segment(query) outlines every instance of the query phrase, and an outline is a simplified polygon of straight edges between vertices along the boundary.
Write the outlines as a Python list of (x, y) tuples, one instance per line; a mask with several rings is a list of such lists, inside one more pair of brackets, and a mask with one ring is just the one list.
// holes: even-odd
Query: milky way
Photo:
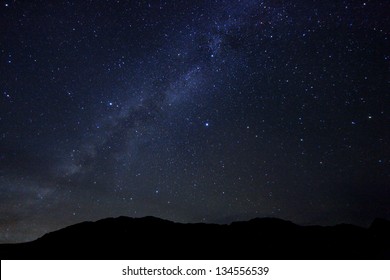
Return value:
[(376, 217), (390, 218), (390, 132), (389, 125), (390, 85), (389, 1), (341, 1), (334, 3), (313, 0), (291, 1), (244, 1), (56, 1), (2, 1), (0, 9), (0, 243), (32, 240), (45, 233), (77, 222), (121, 215), (138, 217), (150, 215), (181, 222), (206, 222), (221, 223), (267, 216), (282, 218), (302, 224), (332, 224), (347, 222), (366, 226)]

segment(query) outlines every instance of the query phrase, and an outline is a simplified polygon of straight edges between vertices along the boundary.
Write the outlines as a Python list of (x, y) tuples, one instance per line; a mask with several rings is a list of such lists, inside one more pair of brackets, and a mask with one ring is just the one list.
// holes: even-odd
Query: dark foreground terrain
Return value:
[(390, 259), (390, 221), (376, 219), (368, 229), (344, 224), (330, 227), (312, 226), (299, 226), (287, 221), (270, 218), (256, 219), (245, 222), (235, 222), (229, 225), (201, 224), (180, 224), (152, 217), (138, 218), (121, 217), (105, 219), (95, 222), (86, 222), (78, 224), (47, 234), (32, 242), (16, 244), (0, 244), (0, 259), (7, 259)]

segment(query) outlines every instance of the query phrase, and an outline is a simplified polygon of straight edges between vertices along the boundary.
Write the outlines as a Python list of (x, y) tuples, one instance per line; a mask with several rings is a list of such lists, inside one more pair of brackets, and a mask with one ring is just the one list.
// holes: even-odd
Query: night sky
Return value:
[(276, 0), (172, 1), (38, 1), (0, 0), (0, 243), (32, 240), (46, 233), (78, 222), (122, 215), (136, 217), (151, 215), (179, 222), (226, 223), (258, 217), (276, 217), (302, 224), (332, 225), (343, 222), (368, 226), (375, 217), (390, 218), (390, 6), (389, 0), (367, 1)]

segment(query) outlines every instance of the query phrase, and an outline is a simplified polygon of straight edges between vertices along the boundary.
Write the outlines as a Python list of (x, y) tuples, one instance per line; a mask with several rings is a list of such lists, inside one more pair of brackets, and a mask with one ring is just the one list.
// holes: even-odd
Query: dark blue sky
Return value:
[(135, 216), (152, 215), (180, 222), (228, 222), (266, 216), (278, 217), (302, 224), (333, 224), (345, 222), (367, 226), (375, 217), (390, 218), (390, 131), (389, 127), (390, 5), (388, 1), (340, 1), (334, 2), (314, 0), (288, 1), (277, 0), (207, 1), (21, 1), (1, 0), (0, 8), (0, 242), (26, 241), (73, 223), (118, 215)]

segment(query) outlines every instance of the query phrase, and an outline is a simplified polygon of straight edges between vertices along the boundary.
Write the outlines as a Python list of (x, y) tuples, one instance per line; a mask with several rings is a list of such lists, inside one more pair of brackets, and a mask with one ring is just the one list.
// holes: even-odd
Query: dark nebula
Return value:
[(390, 2), (386, 0), (338, 1), (303, 0), (147, 1), (38, 1), (1, 0), (0, 5), (0, 243), (32, 240), (46, 233), (77, 222), (115, 216), (140, 217), (150, 215), (178, 222), (202, 222), (225, 223), (257, 217), (276, 217), (302, 224), (332, 225), (343, 222), (367, 226), (377, 217), (390, 219), (390, 15)]

